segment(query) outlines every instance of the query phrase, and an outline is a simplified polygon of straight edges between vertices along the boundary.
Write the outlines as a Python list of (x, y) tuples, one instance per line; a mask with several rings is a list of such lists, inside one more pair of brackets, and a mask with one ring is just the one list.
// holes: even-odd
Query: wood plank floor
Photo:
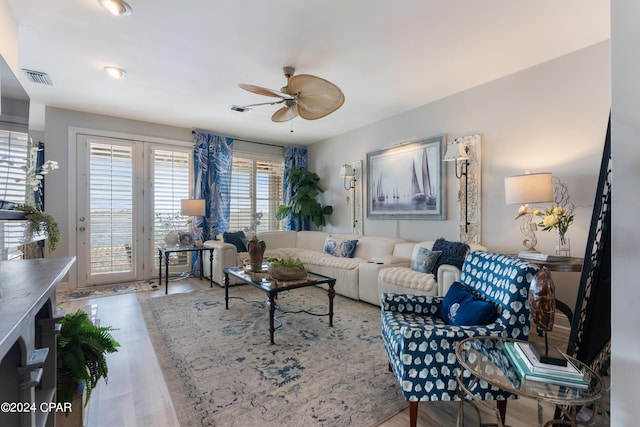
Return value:
[[(158, 290), (83, 300), (73, 300), (59, 305), (68, 312), (73, 312), (80, 308), (95, 315), (102, 325), (117, 328), (112, 334), (121, 345), (118, 352), (108, 355), (109, 373), (109, 383), (101, 382), (94, 391), (88, 407), (85, 427), (180, 426), (177, 418), (141, 313), (138, 298), (161, 298), (165, 296), (163, 288)], [(420, 403), (418, 425), (422, 427), (455, 425), (459, 402)], [(535, 402), (529, 399), (509, 400), (507, 411), (507, 423), (513, 426), (537, 426), (537, 411)], [(169, 283), (169, 294), (188, 292), (209, 287), (209, 281), (190, 278)], [(381, 427), (406, 427), (410, 424), (408, 408), (380, 424)], [(465, 408), (466, 425), (478, 425), (475, 411), (467, 404)], [(482, 422), (495, 422), (494, 415), (488, 411), (482, 411)], [(543, 407), (545, 420), (552, 417), (553, 408), (549, 405)], [(604, 416), (599, 416), (596, 426), (610, 425)]]

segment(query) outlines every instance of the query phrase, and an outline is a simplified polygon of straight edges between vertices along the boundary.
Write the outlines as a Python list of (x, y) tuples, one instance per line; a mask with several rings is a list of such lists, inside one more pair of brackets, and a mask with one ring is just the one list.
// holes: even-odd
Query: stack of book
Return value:
[(505, 342), (505, 349), (520, 377), (524, 380), (528, 380), (584, 389), (588, 389), (589, 383), (585, 378), (583, 373), (572, 363), (568, 359), (566, 367), (552, 364), (542, 363), (537, 356), (537, 352), (531, 348), (529, 343), (519, 342)]
[(531, 252), (523, 251), (518, 254), (518, 258), (528, 259), (536, 261), (549, 262), (567, 261), (570, 258), (567, 256), (563, 256), (553, 255), (536, 252)]

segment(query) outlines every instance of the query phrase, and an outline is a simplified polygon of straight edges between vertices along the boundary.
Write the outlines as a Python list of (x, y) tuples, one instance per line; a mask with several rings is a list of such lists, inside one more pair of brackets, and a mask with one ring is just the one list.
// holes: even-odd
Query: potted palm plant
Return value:
[[(84, 311), (79, 310), (75, 313), (68, 314), (60, 321), (61, 329), (57, 339), (57, 403), (68, 402), (74, 403), (74, 398), (80, 403), (82, 391), (83, 385), (86, 392), (85, 407), (88, 402), (92, 391), (102, 377), (107, 381), (108, 368), (106, 360), (106, 354), (116, 352), (120, 344), (110, 335), (113, 328), (97, 326)], [(81, 408), (74, 408), (73, 412), (82, 413)]]

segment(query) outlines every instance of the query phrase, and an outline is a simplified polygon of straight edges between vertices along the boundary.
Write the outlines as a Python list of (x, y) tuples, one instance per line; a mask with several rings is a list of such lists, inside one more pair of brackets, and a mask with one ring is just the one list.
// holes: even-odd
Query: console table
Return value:
[(55, 402), (56, 376), (56, 334), (59, 330), (57, 323), (64, 313), (58, 313), (56, 307), (56, 287), (75, 261), (75, 257), (36, 259), (13, 261), (0, 261), (0, 402), (19, 403), (22, 407), (4, 409), (23, 409), (19, 411), (0, 411), (0, 425), (23, 426), (55, 426), (55, 417), (47, 403)]
[(212, 263), (213, 263), (214, 249), (201, 246), (172, 246), (164, 248), (158, 248), (159, 278), (159, 284), (162, 285), (162, 278), (163, 258), (165, 263), (165, 294), (168, 294), (169, 273), (170, 257), (170, 253), (191, 252), (199, 252), (200, 281), (202, 279), (204, 274), (203, 263), (203, 257), (204, 251), (209, 251), (210, 272), (210, 288), (213, 284)]

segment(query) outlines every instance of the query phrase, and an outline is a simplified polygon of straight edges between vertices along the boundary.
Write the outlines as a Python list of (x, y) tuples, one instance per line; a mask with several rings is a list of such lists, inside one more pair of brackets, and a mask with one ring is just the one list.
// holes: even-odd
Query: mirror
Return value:
[(29, 97), (4, 59), (0, 55), (0, 130), (28, 133), (29, 115)]

